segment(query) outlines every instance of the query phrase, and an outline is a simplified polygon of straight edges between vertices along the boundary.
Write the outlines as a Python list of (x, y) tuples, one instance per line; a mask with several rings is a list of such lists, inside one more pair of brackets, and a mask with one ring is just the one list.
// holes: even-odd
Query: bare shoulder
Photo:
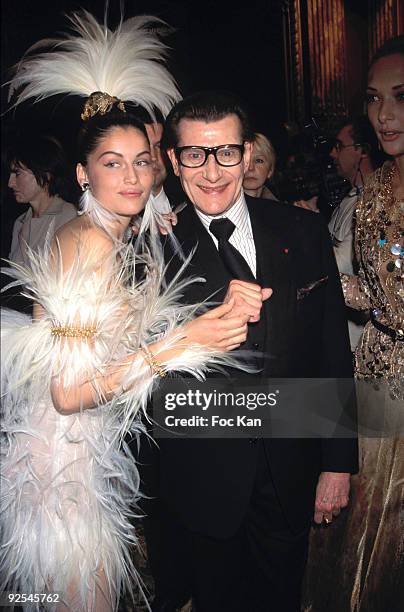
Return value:
[(55, 234), (52, 246), (52, 251), (63, 259), (63, 269), (68, 269), (79, 255), (84, 255), (90, 257), (93, 253), (95, 261), (100, 261), (107, 256), (113, 249), (113, 241), (102, 229), (95, 226), (84, 216), (80, 216), (73, 219), (61, 227)]

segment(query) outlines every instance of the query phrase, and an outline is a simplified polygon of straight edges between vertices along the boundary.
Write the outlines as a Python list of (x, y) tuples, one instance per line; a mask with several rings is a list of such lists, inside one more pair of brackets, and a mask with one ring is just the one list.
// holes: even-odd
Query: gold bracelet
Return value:
[(51, 335), (58, 337), (84, 338), (88, 338), (92, 337), (96, 335), (97, 331), (96, 327), (90, 326), (86, 327), (72, 326), (55, 326), (51, 328)]
[(167, 372), (165, 368), (157, 361), (153, 353), (149, 349), (142, 347), (140, 350), (146, 362), (150, 368), (153, 374), (157, 374), (158, 376), (163, 377), (167, 376)]

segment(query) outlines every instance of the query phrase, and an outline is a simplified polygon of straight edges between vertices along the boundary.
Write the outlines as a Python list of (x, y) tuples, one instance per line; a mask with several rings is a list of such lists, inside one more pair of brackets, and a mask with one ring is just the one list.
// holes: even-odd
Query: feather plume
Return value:
[(94, 196), (90, 188), (87, 188), (80, 197), (78, 215), (88, 215), (94, 225), (96, 225), (101, 228), (105, 229), (114, 225), (119, 218), (117, 214), (102, 205)]
[[(155, 205), (155, 199), (152, 193), (151, 193), (143, 211), (143, 216), (133, 217), (133, 222), (137, 227), (136, 251), (138, 255), (145, 249), (154, 253), (157, 259), (161, 259), (162, 254), (159, 238), (160, 233), (159, 226), (163, 228), (168, 232), (168, 236), (173, 248), (173, 252), (177, 254), (180, 258), (184, 259), (181, 248), (172, 231), (171, 225), (160, 212)], [(79, 208), (78, 215), (85, 215), (89, 217), (92, 223), (107, 232), (112, 241), (118, 246), (119, 244), (113, 234), (110, 230), (119, 219), (118, 215), (104, 206), (94, 196), (91, 189), (86, 189), (81, 196), (79, 203)], [(132, 238), (132, 229), (130, 226), (125, 235), (126, 243)]]
[(150, 16), (138, 16), (121, 23), (113, 32), (106, 24), (100, 25), (91, 14), (84, 10), (72, 14), (69, 18), (72, 25), (73, 34), (66, 34), (60, 38), (41, 40), (31, 47), (17, 66), (16, 74), (10, 82), (9, 97), (16, 91), (22, 88), (16, 99), (16, 105), (33, 97), (37, 101), (58, 94), (72, 94), (87, 97), (93, 92), (101, 91), (124, 101), (130, 101), (146, 108), (153, 117), (153, 108), (157, 107), (165, 117), (173, 104), (181, 98), (174, 79), (163, 64), (168, 49), (148, 26), (152, 23), (164, 23), (160, 19)]

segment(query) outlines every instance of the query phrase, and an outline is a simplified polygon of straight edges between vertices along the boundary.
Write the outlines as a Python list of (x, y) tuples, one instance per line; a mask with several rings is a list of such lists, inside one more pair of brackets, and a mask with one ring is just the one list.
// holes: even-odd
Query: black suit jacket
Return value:
[[(246, 197), (250, 215), (257, 256), (257, 280), (262, 287), (271, 287), (274, 295), (264, 303), (259, 341), (248, 344), (268, 355), (263, 364), (262, 377), (352, 377), (351, 358), (343, 298), (337, 269), (327, 229), (320, 216), (308, 211), (277, 202)], [(240, 526), (247, 509), (254, 481), (259, 446), (246, 439), (183, 439), (159, 439), (159, 450), (154, 456), (155, 468), (152, 485), (146, 482), (147, 493), (162, 499), (190, 530), (217, 537), (231, 537)], [(306, 527), (313, 514), (316, 482), (320, 471), (353, 472), (357, 470), (357, 440), (339, 439), (266, 439), (265, 444), (272, 477), (285, 515), (292, 529), (297, 532)], [(198, 302), (212, 295), (220, 303), (224, 298), (230, 279), (213, 242), (198, 218), (192, 205), (180, 212), (175, 234), (186, 254), (198, 244), (188, 271), (190, 275), (206, 277), (206, 283), (193, 284), (184, 298), (187, 302)], [(168, 276), (174, 275), (178, 267), (167, 240)], [(309, 288), (313, 281), (328, 278), (313, 289), (304, 293), (303, 299), (297, 299), (299, 289)], [(154, 513), (152, 504), (146, 512)]]

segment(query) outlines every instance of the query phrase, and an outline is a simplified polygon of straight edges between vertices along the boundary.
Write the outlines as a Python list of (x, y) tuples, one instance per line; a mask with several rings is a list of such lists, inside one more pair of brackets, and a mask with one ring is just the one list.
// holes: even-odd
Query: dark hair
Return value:
[(99, 143), (107, 134), (112, 128), (119, 127), (125, 128), (132, 127), (139, 130), (145, 137), (148, 143), (147, 134), (143, 123), (132, 113), (132, 109), (128, 112), (124, 112), (114, 107), (112, 110), (103, 115), (97, 114), (88, 120), (84, 121), (79, 133), (78, 144), (78, 161), (84, 165), (86, 165), (90, 153), (97, 147)]
[(61, 145), (58, 140), (51, 136), (26, 133), (24, 136), (20, 135), (16, 136), (7, 152), (7, 163), (10, 169), (14, 165), (18, 167), (26, 167), (32, 172), (39, 186), (46, 188), (50, 196), (57, 195), (62, 195), (69, 185), (68, 172), (68, 163)]
[(130, 110), (131, 114), (135, 117), (142, 123), (146, 125), (154, 124), (155, 123), (159, 123), (164, 125), (164, 118), (161, 112), (158, 108), (154, 107), (153, 110), (153, 117), (144, 107), (139, 105), (137, 106), (133, 105)]
[(229, 92), (212, 90), (196, 93), (182, 100), (175, 105), (167, 116), (162, 141), (162, 146), (165, 150), (176, 147), (178, 143), (178, 125), (182, 119), (198, 120), (208, 122), (214, 122), (233, 114), (239, 118), (242, 129), (242, 137), (243, 141), (252, 141), (253, 135), (248, 115), (241, 101), (233, 94)]
[(386, 40), (382, 45), (376, 52), (372, 58), (369, 67), (369, 69), (381, 58), (396, 54), (404, 54), (404, 35), (400, 35), (393, 38)]
[(345, 119), (341, 125), (339, 131), (346, 126), (351, 126), (351, 131), (353, 142), (362, 145), (368, 154), (373, 167), (376, 168), (381, 164), (384, 159), (384, 155), (382, 155), (378, 148), (378, 140), (374, 129), (367, 116), (363, 115), (352, 116)]

